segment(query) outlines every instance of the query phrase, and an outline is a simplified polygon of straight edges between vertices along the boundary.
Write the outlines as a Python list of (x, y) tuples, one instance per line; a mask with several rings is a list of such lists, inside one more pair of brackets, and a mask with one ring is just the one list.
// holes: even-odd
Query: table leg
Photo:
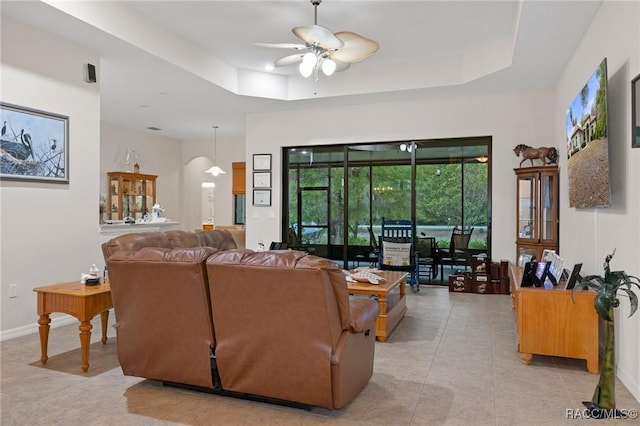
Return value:
[(386, 332), (387, 302), (387, 298), (386, 293), (378, 296), (379, 314), (376, 323), (377, 332), (376, 335), (377, 339), (382, 342), (386, 341), (387, 336)]
[(88, 370), (89, 366), (88, 357), (89, 359), (89, 349), (91, 333), (92, 325), (90, 321), (82, 321), (79, 327), (80, 334), (79, 334), (81, 346), (82, 360), (82, 369), (85, 374)]
[(50, 320), (49, 314), (41, 314), (38, 321), (39, 327), (39, 331), (41, 346), (41, 362), (44, 366), (48, 359), (47, 351), (48, 353), (48, 340), (51, 318)]
[(528, 353), (518, 353), (522, 363), (526, 365), (528, 365), (532, 358), (532, 355), (534, 354)]
[(107, 339), (107, 327), (109, 314), (109, 310), (107, 310), (101, 313), (102, 338), (102, 343), (106, 345)]

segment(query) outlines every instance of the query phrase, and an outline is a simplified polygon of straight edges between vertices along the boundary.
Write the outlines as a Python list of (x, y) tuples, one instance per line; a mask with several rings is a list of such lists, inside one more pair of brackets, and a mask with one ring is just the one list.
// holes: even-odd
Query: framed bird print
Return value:
[(1, 127), (0, 150), (0, 179), (12, 180), (37, 181), (56, 183), (69, 183), (69, 144), (68, 139), (69, 117), (57, 114), (0, 102), (0, 121)]

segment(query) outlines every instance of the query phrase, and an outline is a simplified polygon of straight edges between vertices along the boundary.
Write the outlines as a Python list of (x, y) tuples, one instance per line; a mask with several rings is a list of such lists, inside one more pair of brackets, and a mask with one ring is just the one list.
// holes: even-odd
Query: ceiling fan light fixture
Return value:
[(313, 71), (314, 67), (307, 63), (303, 62), (302, 62), (299, 67), (300, 74), (304, 77), (306, 78), (310, 77)]
[(312, 52), (309, 52), (303, 55), (303, 63), (308, 65), (312, 68), (316, 66), (318, 61), (318, 59), (316, 55)]
[(320, 68), (325, 76), (329, 76), (336, 72), (343, 71), (350, 67), (351, 63), (358, 62), (368, 57), (379, 49), (379, 44), (375, 41), (350, 31), (343, 31), (334, 33), (325, 27), (318, 25), (317, 8), (323, 0), (309, 0), (314, 8), (314, 24), (299, 26), (292, 28), (293, 34), (305, 43), (253, 43), (258, 46), (267, 47), (294, 49), (300, 53), (291, 54), (277, 59), (274, 63), (274, 67), (280, 67), (299, 64), (299, 72), (305, 79), (314, 74), (317, 82)]
[(323, 60), (322, 65), (322, 69), (323, 73), (327, 76), (330, 76), (335, 72), (336, 68), (336, 64), (332, 59), (328, 58)]

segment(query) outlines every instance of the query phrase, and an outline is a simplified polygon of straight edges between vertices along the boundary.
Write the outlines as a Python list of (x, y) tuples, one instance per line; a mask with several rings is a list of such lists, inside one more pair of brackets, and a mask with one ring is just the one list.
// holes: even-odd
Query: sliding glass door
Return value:
[(435, 236), (442, 248), (447, 247), (453, 226), (474, 227), (471, 247), (489, 252), (490, 216), (490, 160), (491, 138), (456, 139), (284, 148), (283, 153), (286, 181), (283, 186), (283, 242), (292, 231), (303, 245), (313, 246), (317, 254), (346, 262), (372, 250), (371, 235), (379, 235), (382, 219), (409, 219), (415, 223), (417, 236)]

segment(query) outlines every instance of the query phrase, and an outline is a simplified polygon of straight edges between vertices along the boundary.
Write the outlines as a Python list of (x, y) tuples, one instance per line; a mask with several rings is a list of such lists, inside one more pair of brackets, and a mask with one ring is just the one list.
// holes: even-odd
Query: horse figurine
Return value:
[(513, 150), (516, 156), (522, 155), (522, 160), (520, 163), (520, 168), (525, 160), (531, 160), (531, 166), (534, 166), (533, 159), (538, 159), (542, 161), (544, 165), (549, 164), (557, 164), (558, 155), (557, 151), (555, 147), (543, 147), (535, 148), (528, 146), (524, 144), (518, 144)]

